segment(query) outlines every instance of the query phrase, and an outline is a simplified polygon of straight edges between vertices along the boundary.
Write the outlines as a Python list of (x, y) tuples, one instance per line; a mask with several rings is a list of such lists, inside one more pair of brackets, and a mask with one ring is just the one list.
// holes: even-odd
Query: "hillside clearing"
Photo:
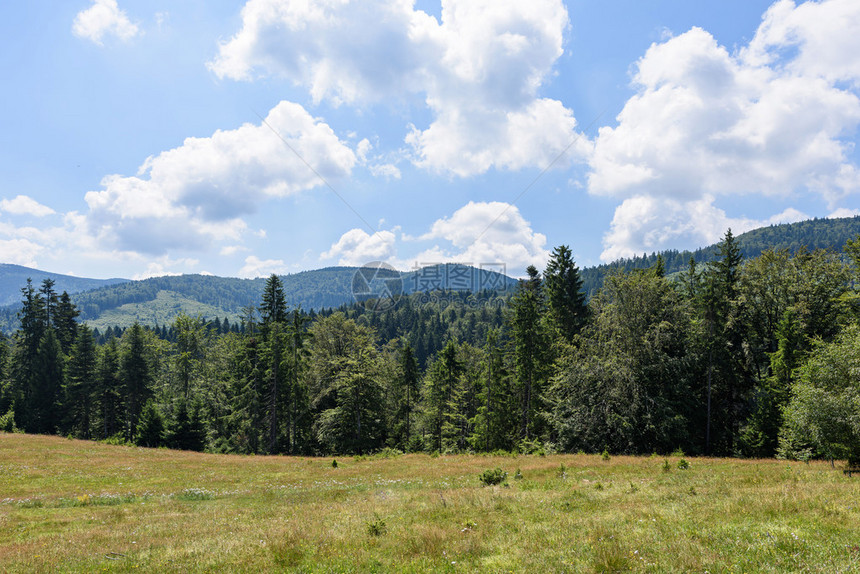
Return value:
[[(860, 483), (822, 461), (808, 464), (769, 460), (689, 459), (689, 469), (680, 470), (678, 457), (613, 457), (607, 461), (591, 455), (517, 456), (450, 456), (406, 455), (387, 458), (340, 458), (335, 469), (331, 458), (245, 457), (123, 447), (44, 436), (0, 434), (0, 569), (11, 572), (104, 571), (253, 571), (279, 569), (319, 572), (572, 571), (848, 572), (860, 569)], [(507, 486), (482, 487), (478, 474), (498, 466), (509, 473)]]

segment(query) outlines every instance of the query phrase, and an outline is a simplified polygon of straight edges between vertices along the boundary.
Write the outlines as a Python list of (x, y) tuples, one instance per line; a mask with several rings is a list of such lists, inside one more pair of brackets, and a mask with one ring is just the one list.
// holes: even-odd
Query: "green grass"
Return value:
[[(339, 457), (336, 469), (329, 458), (224, 456), (115, 446), (59, 438), (0, 433), (0, 572), (219, 572), (223, 571), (374, 572), (860, 572), (860, 478), (848, 478), (826, 463), (688, 458), (689, 468), (680, 470), (674, 457), (667, 471), (664, 458), (586, 455), (528, 456), (445, 456)], [(494, 468), (523, 476), (502, 486), (483, 486), (479, 475)]]

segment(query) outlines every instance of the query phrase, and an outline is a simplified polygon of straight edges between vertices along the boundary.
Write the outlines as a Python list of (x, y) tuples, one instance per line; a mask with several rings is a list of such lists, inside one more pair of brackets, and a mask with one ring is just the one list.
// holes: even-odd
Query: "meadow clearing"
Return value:
[[(218, 572), (223, 571), (386, 572), (860, 572), (860, 477), (849, 478), (826, 462), (618, 456), (580, 455), (521, 456), (429, 455), (317, 458), (218, 455), (118, 446), (55, 437), (0, 433), (0, 572)], [(506, 484), (485, 486), (478, 476), (497, 467), (508, 473)]]

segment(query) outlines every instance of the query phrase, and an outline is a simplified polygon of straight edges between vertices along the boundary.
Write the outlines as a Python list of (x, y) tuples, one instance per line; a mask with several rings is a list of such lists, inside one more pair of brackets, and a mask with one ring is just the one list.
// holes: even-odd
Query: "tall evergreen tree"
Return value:
[(65, 427), (80, 438), (87, 439), (91, 438), (91, 434), (94, 415), (93, 410), (94, 397), (96, 389), (97, 353), (92, 332), (87, 325), (82, 325), (78, 330), (77, 335), (67, 366), (65, 393), (65, 412), (67, 419)]
[(453, 438), (456, 434), (456, 426), (454, 422), (457, 414), (454, 408), (454, 399), (458, 389), (463, 368), (457, 356), (457, 345), (453, 340), (449, 340), (436, 359), (427, 370), (425, 389), (425, 403), (427, 419), (427, 426), (431, 433), (433, 449), (440, 452), (455, 445)]
[(397, 375), (396, 386), (397, 395), (394, 428), (395, 438), (397, 442), (404, 450), (408, 450), (412, 442), (414, 427), (414, 415), (417, 405), (420, 391), (418, 365), (412, 347), (407, 343), (400, 349), (398, 363), (399, 371)]
[(76, 340), (78, 325), (76, 320), (80, 313), (71, 301), (70, 297), (65, 290), (59, 298), (51, 320), (64, 354), (69, 355)]
[(99, 436), (104, 439), (113, 436), (122, 431), (124, 405), (122, 387), (119, 375), (120, 364), (119, 357), (119, 351), (116, 338), (111, 337), (99, 349), (96, 372), (96, 387), (95, 391), (97, 407), (97, 415), (99, 419)]
[(735, 440), (739, 433), (745, 391), (751, 386), (749, 376), (745, 369), (742, 326), (740, 321), (741, 307), (737, 297), (740, 266), (743, 258), (736, 240), (729, 228), (718, 248), (717, 259), (709, 264), (705, 274), (706, 285), (705, 298), (706, 318), (708, 325), (708, 363), (706, 453), (716, 452), (732, 455), (735, 451)]
[(542, 283), (540, 275), (534, 266), (527, 267), (528, 279), (521, 281), (517, 292), (510, 301), (509, 326), (512, 338), (515, 376), (520, 407), (520, 421), (519, 436), (521, 440), (532, 440), (538, 438), (545, 429), (540, 414), (542, 410), (541, 397), (549, 372), (549, 355), (550, 339), (544, 327), (543, 317), (546, 307)]
[(554, 249), (544, 274), (544, 285), (546, 296), (547, 313), (554, 331), (563, 337), (567, 342), (571, 342), (576, 334), (581, 330), (585, 323), (587, 315), (587, 308), (579, 271), (572, 257), (572, 253), (568, 246), (562, 245)]
[(131, 440), (139, 419), (141, 411), (145, 403), (152, 395), (151, 387), (153, 376), (147, 355), (145, 335), (144, 330), (139, 323), (135, 323), (126, 332), (123, 337), (123, 347), (120, 359), (120, 376), (124, 389), (126, 413), (125, 418), (126, 439)]

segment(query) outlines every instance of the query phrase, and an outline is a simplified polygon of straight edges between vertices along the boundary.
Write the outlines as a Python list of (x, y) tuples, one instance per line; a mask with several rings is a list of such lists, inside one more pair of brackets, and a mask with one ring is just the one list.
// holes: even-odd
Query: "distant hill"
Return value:
[[(266, 278), (250, 279), (226, 278), (206, 275), (183, 275), (158, 277), (137, 281), (129, 281), (73, 294), (72, 301), (81, 312), (81, 319), (93, 327), (102, 330), (109, 326), (128, 327), (136, 321), (147, 325), (168, 324), (181, 312), (211, 318), (228, 318), (231, 323), (240, 320), (243, 308), (259, 304)], [(311, 311), (351, 304), (365, 297), (378, 297), (390, 282), (395, 295), (441, 289), (474, 291), (487, 290), (512, 291), (517, 281), (493, 270), (473, 268), (461, 265), (438, 265), (407, 273), (383, 269), (378, 272), (357, 267), (333, 267), (281, 276), (288, 305)], [(38, 270), (28, 270), (19, 284), (9, 291), (15, 304), (0, 309), (0, 331), (9, 332), (15, 328), (17, 311), (20, 306), (20, 287), (28, 277), (36, 277)]]
[[(56, 281), (57, 292), (68, 291), (81, 312), (81, 319), (101, 329), (111, 326), (127, 327), (136, 321), (146, 324), (169, 324), (181, 312), (211, 318), (228, 318), (231, 323), (239, 320), (245, 307), (258, 304), (266, 280), (229, 278), (201, 275), (166, 276), (137, 281), (120, 279), (98, 280), (55, 274), (13, 265), (0, 265), (0, 314), (0, 331), (9, 332), (15, 329), (17, 311), (20, 305), (20, 290), (29, 276), (37, 286), (46, 276)], [(287, 304), (309, 310), (334, 309), (393, 291), (405, 294), (443, 290), (477, 292), (485, 290), (511, 294), (518, 282), (504, 274), (505, 269), (480, 269), (462, 265), (444, 264), (405, 273), (382, 269), (378, 273), (357, 267), (333, 267), (282, 276)], [(738, 244), (745, 258), (754, 258), (769, 248), (795, 251), (800, 248), (841, 250), (847, 240), (860, 235), (860, 217), (837, 219), (818, 219), (757, 229), (737, 236)], [(652, 267), (659, 254), (652, 253), (580, 270), (587, 295), (593, 295), (601, 286), (606, 275), (613, 271)], [(699, 264), (714, 260), (718, 246), (713, 245), (692, 251), (661, 251), (667, 274), (684, 270), (691, 257)], [(516, 274), (524, 270), (510, 270)]]
[[(786, 249), (793, 253), (802, 247), (812, 250), (819, 249), (828, 249), (834, 251), (841, 251), (848, 239), (852, 239), (860, 235), (860, 216), (855, 217), (828, 219), (813, 219), (790, 224), (773, 225), (749, 231), (735, 237), (741, 252), (746, 259), (755, 258), (768, 249), (780, 250)], [(602, 286), (604, 278), (613, 271), (639, 269), (652, 267), (656, 262), (658, 255), (662, 255), (667, 275), (686, 269), (691, 257), (700, 265), (716, 259), (718, 244), (713, 244), (693, 251), (668, 250), (629, 258), (622, 258), (611, 263), (582, 269), (583, 288), (590, 297)]]
[(21, 297), (21, 288), (24, 287), (28, 278), (32, 279), (34, 285), (38, 287), (44, 279), (52, 279), (55, 283), (54, 289), (59, 293), (66, 291), (71, 294), (126, 282), (129, 280), (119, 278), (102, 280), (98, 279), (83, 278), (42, 271), (22, 266), (10, 264), (0, 264), (0, 306), (20, 303)]

